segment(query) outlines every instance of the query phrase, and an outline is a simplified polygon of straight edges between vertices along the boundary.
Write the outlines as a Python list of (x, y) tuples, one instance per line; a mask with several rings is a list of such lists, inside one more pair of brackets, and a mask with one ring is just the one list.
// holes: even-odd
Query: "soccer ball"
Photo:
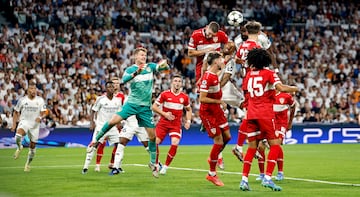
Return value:
[(242, 23), (243, 21), (243, 16), (241, 12), (237, 11), (232, 11), (228, 14), (227, 19), (228, 23), (233, 26), (239, 26), (241, 22)]

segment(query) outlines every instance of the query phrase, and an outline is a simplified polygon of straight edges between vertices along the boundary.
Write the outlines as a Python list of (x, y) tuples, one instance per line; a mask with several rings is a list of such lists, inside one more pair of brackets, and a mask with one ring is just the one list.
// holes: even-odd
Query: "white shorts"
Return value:
[[(107, 139), (110, 145), (111, 145), (115, 143), (119, 143), (119, 134), (118, 130), (116, 126), (114, 126), (106, 133), (105, 134), (102, 138), (99, 139), (99, 142), (104, 143)], [(96, 141), (96, 137), (97, 135), (100, 131), (102, 127), (103, 126), (96, 126), (92, 137), (92, 141), (94, 142)]]
[(226, 103), (233, 106), (239, 106), (242, 101), (243, 103), (244, 98), (242, 94), (235, 86), (233, 83), (229, 82), (227, 83), (226, 83), (222, 89), (222, 96), (223, 94), (222, 100)]
[(130, 140), (130, 141), (132, 140), (134, 135), (136, 136), (139, 142), (148, 141), (149, 141), (149, 138), (146, 129), (143, 127), (135, 127), (127, 124), (126, 123), (120, 133), (120, 137), (122, 138), (126, 138)]
[(28, 136), (31, 142), (35, 142), (36, 143), (38, 141), (39, 137), (40, 124), (35, 122), (30, 123), (25, 121), (20, 121), (17, 127), (17, 129), (23, 129)]

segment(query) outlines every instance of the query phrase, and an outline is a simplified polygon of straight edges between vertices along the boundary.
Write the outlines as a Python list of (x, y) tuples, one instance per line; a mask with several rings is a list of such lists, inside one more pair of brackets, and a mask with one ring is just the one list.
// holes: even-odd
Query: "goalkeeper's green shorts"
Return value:
[(136, 115), (136, 117), (138, 121), (139, 127), (154, 128), (155, 126), (154, 124), (153, 113), (150, 107), (151, 106), (147, 106), (137, 105), (133, 103), (130, 103), (126, 102), (122, 108), (122, 110), (116, 113), (118, 115), (123, 118), (122, 119), (126, 120), (129, 116)]

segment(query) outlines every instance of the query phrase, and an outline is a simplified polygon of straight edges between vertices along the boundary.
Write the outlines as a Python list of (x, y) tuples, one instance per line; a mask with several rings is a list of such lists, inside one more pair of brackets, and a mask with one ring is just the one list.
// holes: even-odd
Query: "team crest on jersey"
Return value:
[(147, 72), (151, 72), (151, 68), (149, 67), (147, 67), (146, 70)]
[(279, 100), (281, 104), (284, 104), (285, 99), (284, 98), (280, 98)]
[(206, 88), (207, 82), (206, 80), (203, 80), (200, 86), (200, 88)]
[(213, 41), (216, 42), (218, 41), (218, 37), (213, 37)]
[(185, 101), (183, 100), (185, 99), (181, 98), (179, 99), (180, 103), (183, 103)]

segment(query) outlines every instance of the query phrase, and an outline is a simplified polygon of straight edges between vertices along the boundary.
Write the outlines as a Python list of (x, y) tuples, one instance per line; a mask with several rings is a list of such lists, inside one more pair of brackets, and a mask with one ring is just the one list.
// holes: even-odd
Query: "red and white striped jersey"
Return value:
[(273, 109), (275, 113), (275, 123), (278, 124), (287, 124), (289, 119), (288, 110), (289, 112), (289, 107), (291, 107), (295, 105), (295, 101), (294, 98), (288, 93), (280, 92), (276, 94), (275, 101), (273, 105)]
[[(206, 71), (203, 76), (201, 80), (200, 88), (200, 92), (208, 92), (207, 97), (220, 100), (222, 97), (222, 91), (220, 87), (220, 82), (218, 77), (217, 74), (207, 71)], [(220, 107), (220, 104), (208, 103), (201, 103), (200, 108), (201, 111), (211, 109), (215, 107)]]
[[(211, 37), (213, 38), (207, 39), (205, 36), (205, 28), (201, 28), (194, 31), (192, 34), (188, 44), (188, 49), (198, 50), (202, 50), (210, 48), (214, 48), (216, 51), (220, 51), (221, 47), (221, 44), (226, 44), (228, 41), (228, 37), (226, 33), (224, 31), (220, 30), (217, 32), (216, 36)], [(200, 78), (201, 74), (201, 70), (203, 62), (204, 56), (198, 56), (196, 62), (196, 81)]]
[(161, 116), (159, 123), (171, 124), (173, 126), (177, 126), (181, 127), (181, 123), (183, 111), (184, 106), (185, 107), (189, 107), (190, 105), (189, 99), (188, 95), (182, 92), (176, 94), (170, 90), (166, 90), (161, 93), (156, 100), (156, 104), (161, 105), (162, 105), (162, 110), (165, 112), (171, 112), (175, 117), (175, 119), (171, 121)]

